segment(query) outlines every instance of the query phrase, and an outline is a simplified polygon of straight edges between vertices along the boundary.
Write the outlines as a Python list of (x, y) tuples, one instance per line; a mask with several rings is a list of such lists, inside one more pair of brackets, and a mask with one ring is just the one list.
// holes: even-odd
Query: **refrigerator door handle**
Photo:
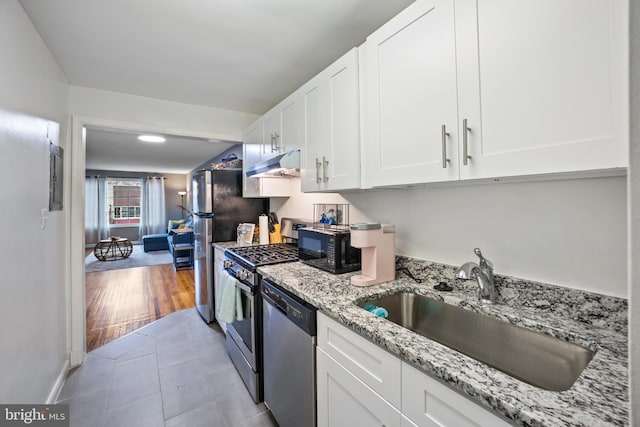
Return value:
[(202, 212), (199, 212), (195, 213), (195, 215), (201, 218), (212, 218), (214, 217), (214, 213)]

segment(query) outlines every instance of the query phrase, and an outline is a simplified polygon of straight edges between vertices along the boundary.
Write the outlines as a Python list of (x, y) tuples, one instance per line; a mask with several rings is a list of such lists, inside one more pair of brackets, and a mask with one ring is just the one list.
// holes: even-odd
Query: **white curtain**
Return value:
[(106, 213), (107, 206), (106, 179), (101, 177), (87, 177), (85, 183), (85, 242), (88, 244), (96, 244), (99, 240), (108, 238), (110, 234), (110, 230), (108, 222), (108, 216)]
[(140, 233), (141, 237), (148, 234), (165, 233), (167, 225), (165, 210), (164, 178), (150, 177), (143, 183), (143, 188), (141, 192), (141, 210)]

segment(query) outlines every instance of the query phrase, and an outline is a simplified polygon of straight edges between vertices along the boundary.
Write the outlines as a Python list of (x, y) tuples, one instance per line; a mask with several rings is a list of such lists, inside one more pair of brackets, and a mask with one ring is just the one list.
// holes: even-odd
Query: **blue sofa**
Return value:
[(178, 221), (171, 220), (169, 224), (167, 233), (150, 234), (142, 236), (142, 243), (144, 252), (163, 250), (168, 250), (173, 254), (173, 244), (186, 243), (193, 243), (193, 232), (178, 232), (176, 225), (185, 224), (186, 228), (191, 228), (192, 224), (190, 220), (176, 220)]

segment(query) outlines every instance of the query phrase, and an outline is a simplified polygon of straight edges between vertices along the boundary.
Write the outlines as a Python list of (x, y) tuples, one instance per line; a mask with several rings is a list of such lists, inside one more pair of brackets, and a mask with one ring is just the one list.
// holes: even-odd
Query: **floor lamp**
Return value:
[(184, 204), (184, 198), (187, 193), (186, 191), (179, 191), (178, 193), (181, 197), (181, 204), (180, 206), (182, 210), (181, 213), (181, 218), (184, 218), (184, 213), (185, 209)]

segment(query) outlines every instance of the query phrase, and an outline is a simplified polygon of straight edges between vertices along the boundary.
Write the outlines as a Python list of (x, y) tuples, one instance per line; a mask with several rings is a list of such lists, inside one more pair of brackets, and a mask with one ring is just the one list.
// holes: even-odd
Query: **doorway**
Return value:
[[(147, 126), (140, 126), (106, 120), (73, 116), (71, 130), (71, 157), (70, 168), (72, 201), (69, 218), (70, 240), (69, 248), (70, 258), (69, 275), (70, 279), (70, 321), (71, 365), (76, 366), (81, 364), (87, 351), (109, 340), (131, 331), (171, 312), (184, 308), (193, 303), (193, 272), (189, 270), (175, 271), (172, 264), (140, 268), (144, 271), (92, 273), (91, 279), (85, 276), (84, 264), (86, 255), (84, 221), (85, 200), (84, 193), (84, 178), (87, 168), (87, 151), (86, 128), (117, 130), (130, 133), (135, 132), (167, 134), (165, 129), (151, 129)], [(128, 315), (131, 321), (122, 321), (123, 315), (108, 314), (97, 304), (92, 304), (89, 299), (95, 302), (106, 296), (110, 294), (125, 305), (136, 299), (145, 303), (146, 314), (142, 315), (142, 309), (131, 309), (139, 315)], [(208, 159), (232, 146), (233, 143), (203, 138), (199, 136), (185, 136), (180, 138), (207, 144), (211, 150), (209, 155), (200, 158)], [(179, 218), (184, 212), (176, 205), (184, 203), (184, 194), (178, 194), (184, 191), (187, 183), (185, 178), (171, 203), (178, 212), (170, 215)], [(87, 318), (95, 313), (95, 318), (107, 318), (101, 331), (96, 332), (94, 337), (88, 337), (88, 326), (94, 328)], [(126, 286), (130, 286), (134, 283), (138, 283), (136, 298), (131, 298), (133, 294)], [(105, 287), (105, 283), (120, 284), (111, 286), (112, 291), (95, 291)], [(147, 150), (147, 157), (159, 150)], [(174, 161), (180, 156), (173, 156)]]

